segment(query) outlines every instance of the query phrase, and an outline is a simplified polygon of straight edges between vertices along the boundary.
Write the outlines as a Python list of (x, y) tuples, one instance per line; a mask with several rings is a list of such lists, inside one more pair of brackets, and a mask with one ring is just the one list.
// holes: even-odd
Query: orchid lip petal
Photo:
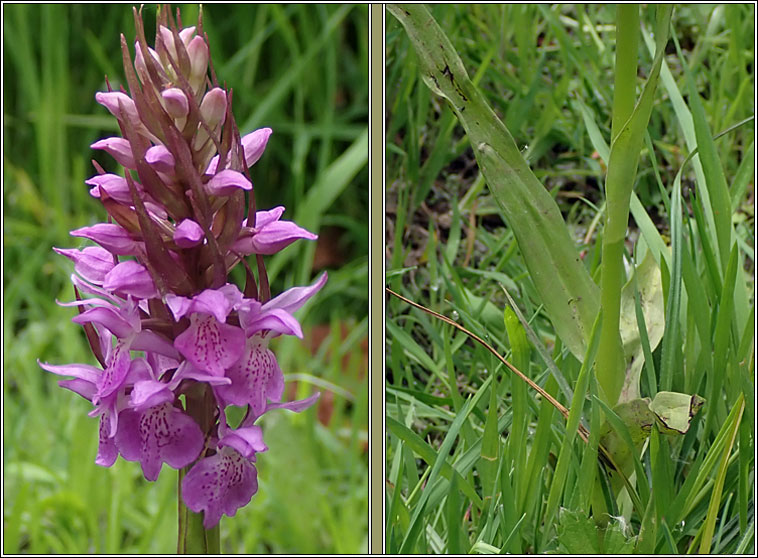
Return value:
[(204, 512), (203, 525), (207, 530), (218, 524), (222, 515), (234, 516), (238, 509), (248, 504), (258, 489), (257, 471), (250, 459), (246, 458), (232, 447), (222, 447), (216, 454), (201, 460), (192, 468), (182, 481), (181, 493), (187, 507), (194, 512)]

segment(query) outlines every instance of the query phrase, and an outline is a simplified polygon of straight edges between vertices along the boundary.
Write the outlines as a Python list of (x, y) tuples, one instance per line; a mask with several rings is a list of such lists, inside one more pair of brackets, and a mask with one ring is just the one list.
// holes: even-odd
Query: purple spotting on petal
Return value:
[(229, 169), (218, 172), (206, 185), (206, 189), (211, 195), (226, 196), (234, 194), (238, 189), (249, 190), (253, 188), (252, 184), (242, 173)]
[(258, 416), (265, 411), (267, 399), (280, 402), (284, 388), (284, 379), (273, 352), (268, 347), (268, 342), (256, 334), (247, 340), (242, 358), (227, 370), (226, 375), (231, 381), (231, 385), (215, 387), (217, 395), (227, 403), (240, 406), (250, 404), (252, 412)]
[(124, 386), (132, 362), (130, 352), (130, 340), (119, 339), (107, 358), (106, 367), (98, 383), (98, 390), (93, 399), (93, 404), (97, 405), (100, 400), (108, 397)]
[(116, 436), (116, 446), (123, 457), (129, 461), (140, 461), (145, 478), (151, 481), (156, 480), (164, 462), (176, 469), (187, 466), (197, 458), (204, 445), (203, 433), (193, 419), (169, 403), (164, 403), (141, 412), (126, 408), (121, 414), (119, 427)]
[(175, 243), (181, 248), (190, 248), (196, 246), (202, 242), (204, 237), (204, 233), (200, 225), (191, 219), (184, 219), (177, 226), (173, 238)]
[(87, 238), (96, 242), (113, 254), (118, 255), (134, 255), (139, 249), (141, 243), (132, 239), (128, 232), (119, 225), (112, 223), (100, 223), (95, 225), (74, 230), (70, 232), (71, 236)]
[(130, 143), (126, 139), (118, 137), (110, 137), (98, 141), (90, 146), (93, 149), (100, 149), (104, 150), (114, 158), (121, 165), (128, 169), (136, 169), (136, 165)]
[(104, 414), (100, 416), (99, 427), (99, 441), (98, 450), (95, 462), (98, 465), (105, 467), (111, 467), (115, 462), (118, 456), (118, 451), (115, 442), (114, 437), (110, 435), (111, 425), (111, 420), (108, 414)]
[(139, 299), (148, 299), (157, 297), (159, 294), (151, 275), (145, 267), (137, 262), (132, 260), (128, 260), (118, 264), (106, 275), (103, 287), (108, 290), (113, 292), (117, 291), (125, 295), (130, 295)]
[(248, 504), (258, 489), (256, 469), (252, 462), (230, 447), (220, 449), (215, 455), (200, 460), (183, 479), (181, 488), (184, 501), (188, 508), (195, 512), (204, 511), (204, 528), (209, 529), (217, 525), (223, 513), (232, 518), (238, 509)]
[(239, 359), (245, 348), (245, 335), (241, 328), (218, 322), (213, 316), (202, 314), (193, 314), (190, 318), (190, 326), (177, 337), (174, 344), (177, 350), (189, 360), (194, 366), (215, 376), (222, 376), (225, 370)]
[(103, 248), (96, 246), (90, 246), (81, 250), (73, 249), (66, 249), (52, 248), (55, 252), (68, 258), (75, 263), (75, 271), (83, 278), (88, 281), (97, 285), (102, 285), (106, 275), (112, 270), (115, 265), (113, 255), (108, 251)]

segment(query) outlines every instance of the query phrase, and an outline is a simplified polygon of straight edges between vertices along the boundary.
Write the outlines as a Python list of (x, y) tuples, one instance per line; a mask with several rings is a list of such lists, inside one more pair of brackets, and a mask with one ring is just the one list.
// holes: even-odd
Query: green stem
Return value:
[[(177, 492), (178, 504), (178, 531), (177, 554), (220, 554), (220, 547), (219, 524), (210, 529), (205, 529), (203, 525), (203, 514), (193, 512), (186, 507), (182, 498), (182, 480), (192, 467), (194, 463), (178, 471), (178, 488)], [(208, 387), (197, 385), (198, 389), (186, 394), (186, 411), (198, 424), (204, 432), (209, 433), (215, 422), (213, 411), (213, 396)], [(202, 452), (200, 458), (205, 457), (205, 452)]]

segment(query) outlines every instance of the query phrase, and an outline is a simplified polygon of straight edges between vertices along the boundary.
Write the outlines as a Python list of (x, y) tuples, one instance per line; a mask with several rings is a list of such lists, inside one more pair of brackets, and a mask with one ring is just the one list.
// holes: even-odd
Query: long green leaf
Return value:
[(423, 5), (388, 5), (389, 10), (402, 24), (416, 50), (424, 82), (432, 91), (448, 100), (466, 131), (481, 170), (509, 225), (513, 230), (530, 274), (559, 337), (579, 360), (584, 357), (591, 327), (599, 308), (597, 288), (579, 258), (576, 247), (566, 227), (557, 204), (527, 165), (509, 131), (492, 110), (469, 78), (461, 60), (447, 37)]

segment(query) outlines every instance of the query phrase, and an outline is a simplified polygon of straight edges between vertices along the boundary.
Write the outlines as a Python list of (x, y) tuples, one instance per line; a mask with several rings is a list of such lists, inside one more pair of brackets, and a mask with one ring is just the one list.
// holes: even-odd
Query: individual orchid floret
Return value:
[(177, 225), (173, 238), (175, 243), (181, 248), (191, 248), (203, 242), (204, 232), (198, 223), (190, 219), (185, 219)]
[(158, 297), (158, 291), (150, 274), (144, 266), (133, 260), (128, 260), (118, 264), (106, 275), (103, 286), (106, 290), (118, 293), (125, 296), (128, 295), (140, 299), (148, 299)]
[[(269, 138), (272, 132), (271, 128), (261, 128), (243, 136), (241, 140), (245, 157), (245, 163), (248, 168), (255, 164), (260, 158), (265, 150)], [(211, 175), (216, 173), (218, 167), (219, 157), (217, 154), (210, 162), (205, 172), (206, 175)], [(227, 156), (226, 162), (228, 165), (229, 159)]]
[[(90, 190), (90, 195), (97, 198), (101, 198), (103, 190), (109, 197), (122, 204), (131, 205), (132, 203), (131, 194), (127, 182), (123, 177), (110, 173), (93, 176), (93, 177), (85, 181), (86, 184), (93, 186)], [(141, 193), (141, 189), (138, 185), (137, 190)]]
[(248, 168), (255, 164), (261, 157), (264, 152), (270, 136), (272, 132), (272, 128), (262, 128), (242, 137), (241, 142), (243, 146), (245, 157), (245, 163)]
[(109, 112), (119, 120), (129, 119), (133, 126), (141, 126), (142, 124), (135, 104), (131, 97), (121, 92), (100, 92), (96, 93), (95, 98), (97, 102), (107, 108)]
[(302, 332), (299, 324), (292, 314), (304, 305), (306, 301), (318, 292), (326, 283), (328, 276), (325, 271), (314, 284), (307, 287), (293, 287), (275, 297), (264, 304), (256, 300), (246, 299), (240, 304), (238, 312), (241, 326), (248, 338), (262, 331), (267, 330), (276, 334), (284, 334), (302, 337)]
[(204, 511), (204, 527), (208, 529), (216, 525), (223, 514), (234, 516), (237, 510), (249, 503), (258, 488), (257, 471), (254, 465), (255, 453), (263, 452), (268, 449), (263, 440), (262, 430), (258, 425), (227, 432), (219, 441), (216, 454), (201, 460), (194, 466), (182, 481), (182, 495), (188, 508), (196, 512)]
[(318, 236), (302, 228), (290, 221), (279, 221), (284, 211), (284, 206), (279, 206), (271, 210), (256, 212), (255, 221), (255, 228), (247, 229), (233, 245), (233, 250), (245, 255), (252, 254), (270, 255), (280, 251), (298, 239), (316, 240)]
[(126, 409), (121, 413), (115, 441), (119, 452), (127, 461), (140, 461), (146, 479), (152, 481), (157, 479), (164, 462), (176, 469), (187, 466), (197, 458), (204, 445), (204, 435), (194, 420), (168, 402), (140, 411), (132, 409)]
[(136, 169), (136, 164), (130, 142), (124, 138), (113, 137), (100, 140), (89, 146), (93, 149), (100, 149), (105, 151), (113, 157), (119, 164), (128, 169)]
[(65, 249), (53, 248), (54, 251), (69, 258), (75, 265), (74, 269), (78, 274), (86, 280), (97, 285), (102, 285), (106, 276), (115, 266), (113, 254), (103, 248), (96, 246), (85, 247), (81, 250), (73, 249)]
[(133, 239), (126, 230), (119, 225), (111, 223), (101, 223), (89, 227), (85, 227), (71, 231), (71, 236), (82, 237), (95, 241), (107, 250), (116, 255), (132, 255), (136, 253), (140, 250), (141, 243)]
[(284, 388), (284, 379), (274, 354), (268, 347), (268, 340), (259, 335), (255, 335), (247, 339), (245, 346), (245, 351), (239, 360), (227, 370), (226, 377), (231, 380), (231, 384), (218, 386), (215, 393), (227, 404), (242, 406), (249, 404), (251, 411), (258, 416), (265, 410), (267, 400), (280, 402)]
[(172, 295), (166, 296), (166, 303), (177, 321), (190, 313), (190, 326), (177, 337), (174, 344), (177, 350), (197, 368), (214, 376), (223, 376), (225, 370), (240, 358), (244, 350), (245, 336), (241, 328), (224, 323), (235, 303), (228, 294), (219, 290), (208, 289), (194, 297), (188, 298)]

